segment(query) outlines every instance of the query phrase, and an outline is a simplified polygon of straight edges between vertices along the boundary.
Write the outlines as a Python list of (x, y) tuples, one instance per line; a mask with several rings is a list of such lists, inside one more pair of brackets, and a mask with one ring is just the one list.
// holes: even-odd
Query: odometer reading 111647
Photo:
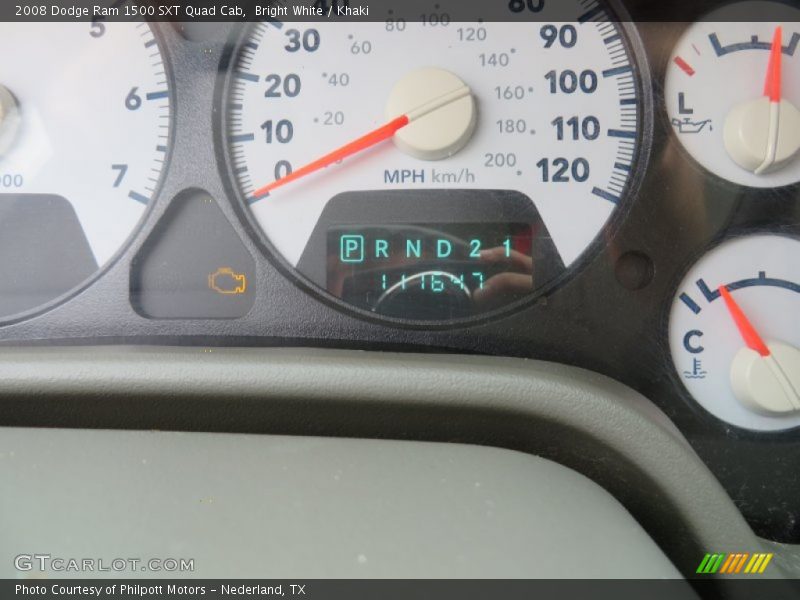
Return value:
[[(406, 286), (401, 291), (427, 307), (415, 312), (413, 302), (401, 302), (405, 312), (390, 316), (442, 320), (469, 316), (502, 306), (534, 293), (570, 266), (587, 250), (624, 198), (634, 169), (639, 146), (642, 94), (626, 31), (599, 3), (574, 1), (574, 20), (548, 22), (546, 5), (537, 22), (471, 22), (387, 20), (369, 23), (284, 23), (272, 21), (256, 25), (241, 42), (230, 67), (226, 126), (229, 161), (238, 191), (272, 248), (305, 277), (349, 303), (381, 314), (385, 289), (367, 290), (354, 302), (340, 291), (358, 289), (367, 281)], [(519, 206), (524, 206), (529, 241), (508, 248), (506, 268), (499, 268), (495, 248), (483, 248), (484, 254), (463, 259), (493, 261), (491, 267), (470, 265), (470, 273), (454, 272), (451, 256), (400, 254), (420, 240), (444, 240), (467, 249), (474, 240), (494, 240), (495, 234), (480, 235), (480, 225), (520, 227)], [(391, 254), (369, 245), (364, 250), (375, 273), (352, 272), (353, 281), (330, 283), (330, 264), (342, 259), (328, 252), (330, 235), (357, 223), (373, 229), (346, 232), (366, 242), (377, 229), (400, 227), (409, 238), (396, 238)], [(466, 224), (470, 239), (455, 238), (450, 224)], [(492, 302), (477, 304), (474, 292), (492, 288)], [(472, 286), (473, 272), (496, 276)], [(418, 241), (413, 235), (425, 222), (433, 225)], [(437, 295), (451, 299), (436, 310)]]

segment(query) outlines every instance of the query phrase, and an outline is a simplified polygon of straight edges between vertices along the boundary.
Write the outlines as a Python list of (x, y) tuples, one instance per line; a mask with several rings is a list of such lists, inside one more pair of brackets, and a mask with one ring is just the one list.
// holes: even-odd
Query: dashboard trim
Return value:
[(759, 541), (719, 483), (668, 418), (643, 396), (609, 378), (577, 368), (532, 360), (444, 355), (439, 356), (326, 350), (117, 347), (0, 349), (0, 422), (1, 426), (179, 430), (397, 439), (470, 443), (520, 450), (559, 462), (589, 477), (613, 494), (636, 518), (684, 574), (693, 572), (697, 556), (708, 548), (759, 547)]

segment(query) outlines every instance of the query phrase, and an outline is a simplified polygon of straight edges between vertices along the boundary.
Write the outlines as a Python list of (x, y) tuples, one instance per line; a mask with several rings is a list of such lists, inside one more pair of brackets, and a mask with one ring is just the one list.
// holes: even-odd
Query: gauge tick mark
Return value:
[(150, 200), (148, 197), (135, 191), (131, 190), (128, 194), (128, 197), (132, 199), (145, 205), (149, 204)]
[(230, 143), (240, 143), (254, 141), (255, 139), (255, 134), (251, 133), (247, 134), (243, 134), (235, 135), (230, 137)]
[(602, 75), (606, 78), (628, 73), (632, 71), (632, 66), (630, 64), (616, 67), (602, 71)]
[(675, 57), (673, 62), (690, 77), (695, 75), (696, 72), (681, 56)]
[(578, 22), (582, 24), (590, 21), (599, 14), (603, 12), (604, 10), (602, 6), (598, 4), (594, 7), (585, 13), (578, 17)]
[(608, 136), (626, 139), (636, 139), (637, 135), (635, 131), (629, 131), (614, 129), (609, 129), (607, 133)]
[(146, 100), (153, 100), (166, 98), (169, 96), (169, 92), (166, 90), (162, 90), (164, 91), (152, 92), (146, 94)]
[(619, 203), (619, 197), (609, 192), (598, 187), (594, 187), (592, 190), (592, 194), (604, 199), (615, 204)]
[(698, 314), (702, 311), (701, 307), (686, 293), (682, 293), (679, 297), (680, 299), (693, 313)]
[(242, 72), (243, 71), (237, 71), (233, 74), (237, 77), (244, 80), (252, 82), (259, 82), (259, 76), (254, 74)]

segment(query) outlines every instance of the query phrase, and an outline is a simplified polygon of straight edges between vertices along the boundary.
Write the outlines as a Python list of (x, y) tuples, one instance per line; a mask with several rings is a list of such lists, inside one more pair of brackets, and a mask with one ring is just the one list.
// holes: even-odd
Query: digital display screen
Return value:
[(405, 224), (335, 226), (327, 231), (327, 290), (350, 304), (388, 316), (414, 317), (420, 319), (460, 318), (501, 306), (529, 294), (534, 286), (533, 246), (534, 242), (534, 227), (528, 223), (479, 223)]

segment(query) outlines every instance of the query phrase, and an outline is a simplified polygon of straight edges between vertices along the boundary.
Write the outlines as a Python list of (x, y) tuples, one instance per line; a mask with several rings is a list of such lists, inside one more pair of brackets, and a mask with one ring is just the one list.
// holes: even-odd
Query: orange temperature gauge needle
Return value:
[(737, 327), (747, 347), (756, 352), (763, 357), (768, 357), (771, 353), (769, 349), (741, 308), (731, 295), (725, 285), (719, 287), (719, 291), (726, 304), (727, 308)]
[(770, 52), (770, 56), (765, 84), (764, 93), (773, 103), (780, 103), (782, 96), (782, 27), (778, 26), (775, 30)]
[(403, 115), (355, 140), (279, 179), (255, 191), (253, 195), (257, 199), (265, 196), (275, 189), (304, 177), (335, 163), (380, 143), (390, 138), (399, 130), (409, 124), (410, 120), (407, 115)]

